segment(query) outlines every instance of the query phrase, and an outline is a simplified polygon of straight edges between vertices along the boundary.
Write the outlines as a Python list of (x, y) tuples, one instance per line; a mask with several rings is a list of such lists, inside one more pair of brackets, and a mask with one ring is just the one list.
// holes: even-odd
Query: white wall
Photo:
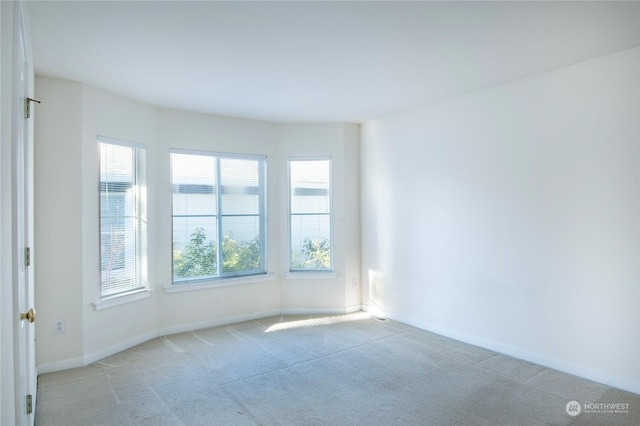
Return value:
[[(282, 124), (278, 126), (278, 165), (281, 197), (279, 222), (280, 228), (280, 270), (288, 271), (289, 252), (288, 243), (288, 201), (287, 161), (289, 157), (325, 156), (332, 157), (332, 216), (333, 226), (332, 244), (334, 260), (334, 274), (319, 273), (315, 274), (303, 273), (286, 274), (282, 282), (281, 303), (285, 312), (342, 310), (347, 311), (360, 310), (360, 305), (359, 196), (359, 125), (337, 123), (339, 124)], [(356, 286), (351, 285), (355, 278)]]
[[(36, 80), (36, 95), (43, 101), (36, 125), (36, 245), (40, 261), (36, 266), (36, 295), (40, 317), (36, 324), (37, 360), (41, 373), (80, 366), (159, 335), (252, 318), (291, 312), (344, 312), (360, 308), (360, 289), (351, 285), (352, 278), (359, 280), (360, 264), (359, 233), (359, 126), (338, 124), (299, 125), (279, 124), (156, 108), (103, 91), (81, 83), (39, 76)], [(171, 284), (171, 190), (169, 168), (170, 148), (265, 155), (268, 162), (268, 275), (264, 281), (244, 280), (242, 284), (178, 292), (166, 291)], [(98, 299), (99, 277), (98, 245), (97, 135), (144, 143), (147, 149), (148, 219), (148, 257), (150, 297), (96, 311), (94, 304)], [(291, 156), (330, 155), (334, 158), (334, 227), (337, 278), (328, 280), (283, 280), (280, 276), (287, 271), (287, 206), (286, 157)], [(66, 320), (66, 333), (55, 334), (53, 324), (56, 319)]]
[[(83, 353), (83, 276), (82, 225), (83, 221), (82, 184), (82, 86), (78, 83), (38, 77), (35, 83), (36, 98), (41, 100), (35, 125), (34, 171), (35, 201), (35, 238), (34, 251), (39, 255), (35, 266), (35, 299), (38, 315), (36, 326), (36, 358), (38, 364), (80, 358)], [(67, 330), (62, 334), (54, 334), (54, 321), (59, 319), (65, 320)]]
[[(97, 192), (98, 160), (97, 135), (144, 144), (146, 148), (148, 180), (147, 184), (148, 230), (157, 229), (157, 193), (155, 176), (156, 172), (156, 137), (157, 113), (156, 108), (100, 90), (88, 85), (82, 85), (82, 123), (81, 158), (77, 159), (82, 171), (81, 223), (82, 289), (82, 312), (83, 354), (86, 361), (98, 360), (105, 349), (118, 346), (125, 342), (136, 341), (155, 334), (157, 323), (156, 304), (152, 297), (102, 310), (96, 310), (93, 303), (99, 300), (99, 197)], [(156, 269), (152, 266), (157, 264), (157, 232), (149, 232), (147, 253), (149, 265), (148, 272), (149, 283), (153, 288), (158, 279)], [(77, 194), (71, 194), (74, 199), (78, 198)]]
[[(35, 246), (39, 255), (36, 265), (36, 302), (38, 307), (37, 338), (37, 363), (46, 371), (82, 365), (105, 349), (125, 342), (154, 334), (156, 329), (156, 303), (150, 298), (104, 310), (97, 311), (93, 305), (99, 298), (98, 247), (98, 204), (97, 185), (98, 167), (97, 136), (102, 135), (146, 144), (149, 157), (155, 156), (156, 112), (154, 108), (75, 82), (43, 77), (37, 77), (36, 92), (42, 102), (38, 111), (35, 133)], [(149, 182), (149, 206), (155, 211), (155, 180)], [(65, 320), (65, 333), (55, 334), (53, 325), (56, 320)], [(155, 234), (149, 236), (149, 259), (155, 259)], [(148, 219), (151, 226), (155, 226), (155, 216), (151, 213)], [(123, 322), (121, 318), (135, 318), (135, 322)], [(149, 174), (155, 173), (152, 161), (149, 166)], [(154, 271), (150, 269), (150, 280), (154, 280)]]
[(367, 123), (362, 129), (363, 211), (363, 266), (366, 282), (364, 299), (369, 308), (417, 326), (632, 391), (640, 393), (640, 296), (639, 119), (640, 97), (638, 49), (633, 49)]
[(267, 156), (268, 224), (268, 273), (277, 273), (277, 211), (277, 174), (273, 161), (277, 148), (275, 125), (270, 123), (162, 109), (159, 113), (158, 126), (158, 154), (157, 158), (159, 198), (158, 211), (158, 261), (156, 265), (158, 272), (158, 305), (160, 329), (170, 332), (223, 322), (228, 318), (267, 315), (279, 312), (279, 280), (276, 276), (272, 280), (261, 282), (252, 282), (240, 285), (166, 294), (162, 288), (172, 284), (171, 185), (170, 181), (169, 152), (172, 148), (219, 152), (263, 155)]

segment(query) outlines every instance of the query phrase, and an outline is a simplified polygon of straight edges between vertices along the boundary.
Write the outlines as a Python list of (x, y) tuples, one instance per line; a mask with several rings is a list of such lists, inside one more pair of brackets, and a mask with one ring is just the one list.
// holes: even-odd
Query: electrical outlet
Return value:
[(356, 288), (358, 283), (358, 279), (357, 278), (353, 278), (352, 281), (352, 287), (355, 288)]
[(65, 331), (65, 321), (63, 320), (56, 320), (54, 323), (54, 333), (64, 333)]

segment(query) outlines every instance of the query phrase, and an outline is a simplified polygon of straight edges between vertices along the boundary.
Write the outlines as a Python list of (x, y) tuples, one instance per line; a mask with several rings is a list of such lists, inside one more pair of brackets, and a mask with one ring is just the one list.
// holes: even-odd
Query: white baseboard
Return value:
[(313, 315), (324, 314), (331, 315), (352, 313), (357, 312), (362, 310), (362, 305), (355, 305), (350, 307), (340, 308), (320, 308), (298, 309), (283, 309), (264, 311), (228, 317), (219, 318), (212, 320), (201, 322), (164, 327), (158, 329), (79, 358), (76, 358), (37, 365), (38, 374), (43, 374), (75, 368), (82, 367), (138, 345), (154, 338), (169, 335), (236, 323), (279, 315)]
[(282, 309), (258, 312), (236, 316), (220, 318), (208, 321), (165, 327), (148, 333), (82, 357), (41, 364), (37, 366), (38, 375), (75, 368), (82, 367), (140, 344), (157, 337), (263, 318), (278, 315), (338, 315), (362, 311), (369, 312), (372, 316), (385, 317), (447, 337), (550, 368), (634, 393), (640, 394), (640, 382), (616, 376), (600, 371), (577, 365), (555, 358), (497, 342), (470, 335), (429, 323), (408, 318), (384, 311), (375, 306), (358, 305), (341, 308)]
[(159, 336), (158, 335), (157, 331), (152, 331), (144, 334), (101, 350), (84, 356), (83, 358), (85, 366), (120, 352), (131, 348)]
[(43, 374), (75, 368), (81, 367), (85, 366), (83, 358), (73, 358), (71, 359), (63, 360), (49, 363), (45, 363), (37, 365), (37, 374)]
[(284, 315), (324, 315), (322, 314), (330, 315), (334, 315), (347, 314), (362, 311), (362, 305), (355, 305), (350, 307), (340, 308), (312, 308), (300, 309), (296, 308), (286, 309), (281, 309), (279, 314)]
[(375, 317), (386, 318), (388, 313), (384, 311), (378, 307), (374, 305), (362, 305), (362, 310), (371, 314), (371, 316)]
[(158, 336), (163, 336), (192, 331), (236, 323), (258, 319), (282, 314), (280, 310), (269, 310), (236, 316), (219, 318), (202, 322), (192, 323), (165, 327), (158, 330)]
[(470, 335), (429, 323), (412, 319), (386, 312), (381, 312), (381, 316), (453, 339), (497, 352), (506, 355), (566, 373), (607, 385), (638, 394), (640, 394), (640, 381), (636, 381), (609, 374), (601, 371), (578, 365), (559, 359), (502, 343)]

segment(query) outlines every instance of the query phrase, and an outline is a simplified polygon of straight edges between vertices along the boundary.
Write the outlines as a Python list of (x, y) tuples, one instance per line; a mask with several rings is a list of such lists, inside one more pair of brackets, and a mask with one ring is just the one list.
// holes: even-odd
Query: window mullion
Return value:
[(221, 180), (220, 157), (216, 155), (216, 176), (215, 174), (216, 182), (216, 194), (217, 198), (216, 205), (216, 212), (217, 214), (216, 219), (217, 241), (217, 251), (218, 255), (216, 257), (218, 276), (223, 276), (223, 272), (222, 268), (223, 264), (223, 253), (222, 249), (223, 245), (222, 226), (222, 191)]
[(259, 213), (260, 217), (259, 226), (260, 261), (260, 269), (265, 271), (267, 270), (266, 238), (266, 234), (265, 229), (267, 229), (266, 224), (267, 217), (266, 210), (266, 196), (264, 188), (266, 187), (264, 183), (265, 177), (265, 164), (261, 161), (259, 164)]
[[(174, 195), (174, 250), (173, 263), (179, 272), (174, 274), (174, 284), (261, 273), (265, 272), (267, 243), (265, 209), (266, 162), (264, 157), (220, 154), (216, 155), (199, 152), (172, 152), (172, 178)], [(207, 232), (199, 231), (197, 235), (193, 232), (199, 226), (207, 226)], [(179, 233), (175, 231), (175, 222), (180, 223)], [(191, 232), (191, 238), (184, 232), (183, 228)], [(192, 205), (194, 210), (187, 211)], [(181, 210), (175, 206), (183, 206)]]
[(140, 227), (139, 218), (139, 196), (138, 198), (139, 190), (139, 181), (138, 158), (137, 150), (133, 149), (132, 152), (133, 174), (134, 179), (133, 186), (133, 197), (134, 227), (133, 231), (134, 235), (134, 275), (133, 279), (135, 288), (139, 285), (140, 277), (140, 272), (139, 257), (141, 253), (141, 250), (139, 238)]

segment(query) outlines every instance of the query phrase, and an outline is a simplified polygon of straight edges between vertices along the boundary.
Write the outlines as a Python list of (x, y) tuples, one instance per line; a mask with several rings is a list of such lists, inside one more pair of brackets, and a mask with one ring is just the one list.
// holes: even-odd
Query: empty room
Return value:
[(0, 6), (1, 59), (0, 66), (0, 425), (640, 425), (640, 2), (594, 1), (317, 1), (1, 1)]

